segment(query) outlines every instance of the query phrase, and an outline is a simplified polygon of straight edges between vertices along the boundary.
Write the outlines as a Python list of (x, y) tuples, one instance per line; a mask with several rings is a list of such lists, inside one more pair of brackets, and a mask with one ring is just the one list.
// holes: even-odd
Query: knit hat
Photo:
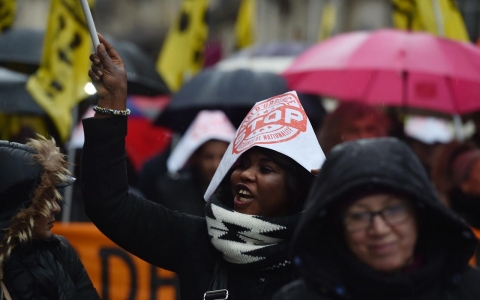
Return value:
[(480, 150), (476, 149), (471, 149), (461, 154), (456, 157), (453, 163), (453, 178), (455, 185), (459, 185), (468, 179), (470, 175), (472, 169), (475, 162), (480, 159)]

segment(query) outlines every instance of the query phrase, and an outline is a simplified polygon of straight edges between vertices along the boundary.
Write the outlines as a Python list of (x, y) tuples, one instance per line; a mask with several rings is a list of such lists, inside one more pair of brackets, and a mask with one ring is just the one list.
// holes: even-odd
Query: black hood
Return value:
[(4, 223), (9, 221), (21, 208), (25, 208), (29, 206), (34, 191), (41, 178), (42, 171), (42, 167), (34, 161), (32, 155), (36, 154), (35, 149), (26, 145), (4, 141), (0, 141), (0, 160), (1, 164), (0, 173), (0, 223), (4, 226), (0, 226), (2, 228), (8, 227)]
[[(4, 228), (8, 227), (12, 219), (21, 209), (25, 209), (31, 205), (34, 194), (41, 181), (45, 166), (41, 163), (55, 162), (59, 159), (54, 155), (62, 155), (58, 151), (58, 149), (45, 147), (50, 150), (45, 153), (39, 153), (35, 148), (28, 145), (5, 141), (0, 140), (0, 228)], [(70, 185), (75, 179), (68, 175), (68, 171), (60, 169), (64, 166), (58, 163), (56, 172), (64, 175), (63, 180), (54, 180), (56, 189)], [(39, 155), (43, 158), (39, 161), (38, 159)], [(52, 143), (51, 147), (56, 146)]]
[(334, 290), (343, 284), (345, 268), (339, 268), (338, 265), (346, 262), (341, 256), (347, 252), (340, 249), (344, 243), (339, 221), (335, 220), (339, 207), (354, 197), (357, 191), (387, 191), (406, 196), (412, 201), (417, 212), (419, 236), (416, 246), (421, 245), (427, 260), (432, 253), (444, 253), (441, 265), (441, 273), (449, 276), (464, 269), (473, 253), (477, 242), (470, 229), (462, 220), (440, 203), (433, 186), (419, 160), (406, 144), (394, 138), (375, 138), (344, 143), (332, 149), (313, 184), (306, 202), (306, 208), (294, 235), (291, 250), (298, 269), (301, 275), (316, 286), (320, 285)]

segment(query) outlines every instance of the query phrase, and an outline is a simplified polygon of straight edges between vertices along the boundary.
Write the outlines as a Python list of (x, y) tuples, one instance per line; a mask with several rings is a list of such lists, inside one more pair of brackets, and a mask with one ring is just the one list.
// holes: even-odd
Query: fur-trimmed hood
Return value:
[(32, 232), (35, 220), (39, 215), (50, 216), (54, 201), (62, 198), (57, 188), (70, 185), (75, 179), (70, 176), (64, 154), (60, 152), (53, 139), (48, 140), (41, 136), (35, 140), (30, 140), (26, 145), (5, 141), (0, 141), (0, 160), (1, 164), (0, 175), (0, 267), (17, 244), (27, 242), (33, 239)]

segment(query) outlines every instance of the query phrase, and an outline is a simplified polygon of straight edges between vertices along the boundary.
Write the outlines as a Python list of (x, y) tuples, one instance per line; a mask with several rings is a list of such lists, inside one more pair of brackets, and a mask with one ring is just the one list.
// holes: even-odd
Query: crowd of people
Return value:
[[(179, 278), (181, 299), (279, 299), (480, 299), (480, 272), (476, 269), (480, 231), (480, 129), (469, 141), (433, 145), (427, 154), (417, 141), (404, 135), (392, 113), (363, 104), (344, 102), (322, 120), (312, 125), (295, 92), (279, 95), (257, 103), (236, 130), (221, 111), (202, 111), (172, 151), (163, 153), (144, 166), (137, 192), (131, 193), (125, 148), (128, 118), (126, 72), (121, 58), (109, 42), (99, 35), (101, 43), (90, 58), (92, 65), (89, 75), (98, 90), (99, 100), (94, 117), (83, 120), (85, 136), (81, 165), (82, 196), (86, 215), (109, 238), (121, 247), (151, 264), (175, 272)], [(3, 230), (0, 236), (0, 265), (1, 299), (99, 299), (81, 262), (65, 238), (51, 234), (54, 216), (60, 209), (61, 189), (75, 180), (65, 168), (66, 162), (53, 141), (37, 137), (26, 144), (0, 142), (0, 220)], [(480, 117), (473, 116), (478, 127)]]

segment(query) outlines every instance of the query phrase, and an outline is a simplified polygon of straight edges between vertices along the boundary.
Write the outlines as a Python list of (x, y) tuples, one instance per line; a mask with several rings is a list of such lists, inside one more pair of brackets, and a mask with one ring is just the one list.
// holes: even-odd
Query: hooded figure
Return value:
[(394, 138), (378, 138), (344, 143), (332, 149), (310, 191), (306, 204), (306, 209), (295, 232), (292, 244), (295, 265), (301, 278), (282, 288), (273, 299), (410, 299), (480, 299), (480, 275), (478, 271), (469, 267), (468, 263), (477, 242), (468, 226), (439, 201), (424, 169), (418, 159), (406, 145)]
[(37, 140), (32, 140), (26, 145), (5, 141), (0, 141), (0, 261), (0, 280), (4, 284), (1, 291), (2, 297), (8, 293), (12, 299), (100, 299), (76, 253), (66, 239), (51, 233), (55, 214), (60, 213), (60, 207), (57, 202), (62, 198), (57, 189), (70, 185), (75, 180), (66, 168), (67, 164), (54, 141), (41, 137)]
[(156, 179), (153, 189), (147, 193), (151, 200), (161, 204), (167, 208), (192, 215), (203, 217), (205, 216), (205, 203), (203, 196), (228, 146), (235, 134), (235, 129), (223, 112), (218, 110), (214, 111), (203, 110), (196, 117), (176, 146), (170, 155), (167, 161), (168, 173)]
[[(440, 150), (432, 166), (431, 175), (432, 180), (443, 202), (457, 214), (465, 220), (467, 224), (471, 226), (478, 239), (480, 236), (480, 150), (471, 143), (460, 143), (456, 141), (452, 141)], [(480, 247), (477, 247), (477, 251), (470, 262), (473, 265), (477, 266), (480, 261)]]
[(161, 205), (129, 193), (125, 167), (125, 142), (127, 118), (117, 114), (107, 114), (115, 109), (126, 115), (126, 75), (122, 60), (106, 40), (99, 36), (102, 43), (91, 57), (93, 64), (89, 74), (95, 84), (100, 97), (99, 106), (109, 110), (96, 113), (93, 119), (84, 119), (85, 139), (82, 162), (82, 177), (84, 201), (87, 214), (98, 228), (115, 243), (140, 258), (154, 265), (178, 273), (181, 299), (222, 299), (271, 299), (274, 292), (294, 278), (294, 273), (287, 255), (287, 247), (300, 216), (300, 211), (314, 176), (309, 172), (313, 169), (318, 169), (324, 157), (311, 125), (295, 92), (279, 95), (257, 103), (245, 118), (225, 153), (205, 194), (206, 204), (206, 219), (169, 210)]

